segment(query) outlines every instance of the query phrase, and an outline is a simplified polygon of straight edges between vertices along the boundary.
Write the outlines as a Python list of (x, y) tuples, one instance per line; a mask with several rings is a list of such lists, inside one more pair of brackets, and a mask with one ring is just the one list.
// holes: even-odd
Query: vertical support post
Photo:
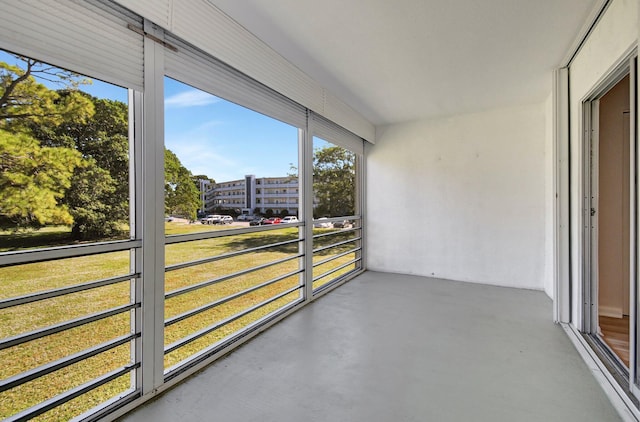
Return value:
[(638, 345), (638, 281), (640, 277), (638, 265), (640, 254), (638, 246), (638, 213), (639, 207), (638, 200), (640, 196), (638, 181), (638, 165), (640, 161), (640, 154), (637, 143), (638, 139), (637, 131), (638, 127), (637, 101), (638, 87), (638, 71), (637, 56), (630, 59), (630, 70), (629, 74), (630, 80), (630, 137), (629, 141), (630, 149), (630, 262), (630, 327), (629, 374), (630, 390), (638, 397), (638, 359), (637, 355)]
[(583, 296), (584, 300), (583, 321), (583, 331), (592, 334), (597, 334), (599, 329), (598, 312), (599, 301), (598, 292), (599, 288), (598, 279), (598, 231), (597, 216), (594, 216), (593, 211), (598, 212), (598, 197), (599, 177), (598, 168), (599, 146), (599, 100), (584, 102), (584, 112), (583, 121), (584, 127), (583, 148), (584, 152), (583, 161), (583, 211), (582, 215), (584, 228), (583, 237)]
[(569, 188), (570, 184), (569, 150), (569, 68), (556, 69), (553, 75), (553, 105), (554, 167), (553, 181), (555, 189), (554, 202), (554, 258), (553, 262), (554, 268), (554, 298), (553, 317), (555, 322), (562, 323), (569, 323), (571, 318), (570, 241), (570, 195)]
[(302, 135), (302, 144), (300, 150), (300, 163), (302, 179), (302, 195), (303, 203), (301, 204), (302, 214), (302, 221), (304, 221), (304, 226), (300, 229), (304, 231), (304, 243), (302, 246), (305, 252), (304, 261), (305, 265), (304, 278), (305, 283), (304, 290), (304, 297), (306, 302), (311, 301), (313, 296), (313, 199), (314, 195), (313, 188), (313, 120), (309, 110), (307, 112), (307, 121), (306, 130)]
[[(130, 175), (129, 179), (130, 189), (130, 233), (131, 237), (138, 240), (142, 238), (142, 148), (143, 96), (142, 92), (129, 90), (128, 100), (129, 104), (129, 132), (130, 146), (129, 157), (130, 161), (129, 166)], [(133, 273), (142, 274), (142, 248), (136, 248), (130, 252), (130, 268)], [(143, 278), (140, 277), (131, 281), (131, 298), (137, 303), (143, 303)], [(142, 332), (143, 313), (142, 308), (137, 308), (132, 311), (131, 332)], [(143, 338), (139, 337), (134, 340), (131, 350), (131, 361), (136, 362), (142, 362)], [(143, 385), (143, 372), (140, 367), (132, 376), (132, 387), (139, 388)]]
[[(142, 213), (140, 228), (142, 235), (142, 250), (139, 262), (141, 272), (142, 294), (142, 356), (142, 395), (150, 393), (164, 382), (163, 369), (164, 329), (164, 121), (163, 87), (164, 67), (164, 46), (145, 36), (144, 43), (144, 79), (145, 83), (143, 112), (142, 167), (142, 209), (137, 211)], [(145, 20), (144, 31), (162, 40), (164, 36), (163, 31), (150, 22)]]
[(361, 239), (356, 244), (361, 248), (359, 252), (356, 253), (356, 257), (360, 258), (360, 269), (366, 269), (365, 252), (365, 234), (366, 226), (364, 209), (366, 211), (366, 188), (365, 184), (366, 178), (365, 172), (366, 168), (366, 158), (367, 146), (365, 141), (363, 141), (363, 154), (361, 155), (356, 154), (356, 164), (355, 168), (356, 174), (356, 193), (355, 198), (356, 202), (355, 211), (356, 215), (360, 215), (360, 235)]

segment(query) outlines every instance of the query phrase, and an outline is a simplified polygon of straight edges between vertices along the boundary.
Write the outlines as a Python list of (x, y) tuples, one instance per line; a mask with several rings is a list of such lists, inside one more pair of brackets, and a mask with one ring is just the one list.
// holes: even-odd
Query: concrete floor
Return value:
[(545, 293), (408, 276), (367, 272), (289, 317), (185, 382), (127, 416), (127, 422), (150, 421), (262, 421), (564, 421), (608, 421), (621, 420), (561, 328), (552, 323), (552, 304)]

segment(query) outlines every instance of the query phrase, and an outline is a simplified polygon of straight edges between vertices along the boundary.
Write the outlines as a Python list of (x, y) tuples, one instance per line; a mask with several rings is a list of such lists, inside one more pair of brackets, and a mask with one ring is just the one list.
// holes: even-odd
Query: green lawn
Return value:
[[(0, 268), (0, 298), (8, 298), (129, 273), (130, 253), (124, 251), (106, 254)], [(130, 314), (124, 313), (109, 318), (0, 351), (0, 379), (4, 379), (107, 341), (130, 332)], [(131, 283), (127, 281), (113, 285), (21, 306), (0, 310), (0, 336), (8, 337), (121, 305), (130, 303)], [(126, 344), (0, 394), (0, 418), (4, 418), (122, 366), (130, 361), (130, 345)], [(178, 263), (297, 238), (298, 228), (284, 228), (273, 231), (228, 236), (219, 238), (169, 245), (165, 249), (166, 265)], [(299, 269), (299, 259), (290, 261), (227, 280), (199, 290), (168, 299), (165, 303), (165, 318), (169, 318)], [(296, 254), (298, 246), (293, 244), (169, 272), (165, 275), (165, 293)], [(167, 327), (165, 333), (165, 346), (259, 303), (301, 283), (300, 278), (295, 275)], [(295, 291), (164, 356), (166, 368), (170, 368), (300, 297), (299, 291)], [(39, 420), (67, 420), (130, 388), (130, 376), (124, 376), (42, 415)], [(5, 251), (49, 245), (69, 244), (67, 229), (55, 228), (12, 237), (11, 233), (0, 233), (0, 244)], [(194, 224), (166, 223), (167, 235), (221, 229), (223, 227)], [(346, 263), (355, 257), (353, 253), (313, 269), (315, 276)], [(315, 239), (314, 247), (352, 238), (353, 232)], [(354, 242), (314, 255), (315, 262), (350, 249)], [(314, 289), (353, 269), (351, 265), (314, 283)], [(329, 229), (314, 229), (315, 232), (325, 232)]]

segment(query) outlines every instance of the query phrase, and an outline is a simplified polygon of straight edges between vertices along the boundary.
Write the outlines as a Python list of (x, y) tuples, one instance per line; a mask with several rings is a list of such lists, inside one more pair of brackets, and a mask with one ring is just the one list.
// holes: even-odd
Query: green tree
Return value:
[(195, 175), (191, 176), (194, 183), (197, 184), (199, 183), (199, 180), (206, 180), (210, 183), (215, 183), (215, 180), (211, 178), (206, 175)]
[[(72, 234), (75, 239), (88, 240), (123, 236), (129, 217), (129, 150), (128, 127), (128, 106), (122, 102), (92, 97), (85, 93), (80, 93), (91, 105), (93, 111), (91, 119), (70, 119), (62, 125), (53, 126), (30, 122), (29, 129), (45, 146), (73, 148), (80, 152), (84, 160), (84, 165), (75, 169), (70, 188), (66, 192), (64, 201), (68, 206), (73, 219)], [(62, 99), (71, 94), (67, 92), (60, 92)]]
[(314, 150), (313, 182), (315, 198), (318, 204), (314, 211), (315, 218), (324, 216), (333, 217), (355, 215), (355, 153), (337, 146), (324, 147)]
[[(99, 201), (115, 191), (117, 186), (128, 191), (126, 178), (122, 184), (110, 179), (110, 175), (101, 168), (99, 162), (88, 149), (92, 149), (110, 160), (118, 156), (110, 149), (105, 147), (105, 133), (89, 130), (102, 118), (113, 118), (113, 110), (104, 111), (95, 119), (95, 105), (90, 96), (79, 91), (77, 86), (91, 82), (71, 72), (65, 71), (24, 57), (14, 56), (24, 62), (24, 68), (0, 62), (0, 128), (6, 129), (5, 138), (11, 133), (24, 141), (20, 148), (12, 148), (7, 154), (21, 154), (10, 157), (13, 163), (26, 156), (37, 162), (45, 157), (62, 160), (58, 163), (43, 161), (44, 170), (53, 167), (71, 169), (71, 177), (62, 171), (58, 176), (58, 185), (49, 183), (41, 177), (35, 177), (28, 186), (32, 193), (38, 191), (39, 195), (32, 195), (28, 201), (12, 201), (12, 218), (3, 220), (14, 228), (27, 227), (39, 227), (46, 224), (73, 224), (73, 232), (76, 238), (89, 238), (110, 233), (113, 227), (107, 211), (109, 207)], [(63, 88), (57, 91), (50, 89), (36, 80), (36, 77)], [(4, 185), (0, 195), (15, 198), (10, 185)], [(24, 173), (25, 169), (14, 166), (9, 172), (9, 176)], [(119, 168), (113, 170), (114, 174), (128, 174)], [(89, 210), (103, 210), (92, 217)], [(126, 105), (124, 134), (126, 140)], [(41, 199), (40, 203), (33, 201), (37, 196)], [(56, 208), (52, 202), (51, 198), (55, 198)], [(99, 219), (100, 215), (108, 217)]]
[(7, 229), (38, 228), (48, 224), (70, 224), (73, 220), (67, 205), (61, 204), (66, 191), (70, 187), (74, 170), (83, 164), (80, 153), (69, 148), (60, 148), (42, 147), (37, 140), (26, 133), (13, 133), (0, 129), (0, 228)]
[(171, 151), (165, 148), (165, 213), (169, 215), (180, 215), (192, 219), (196, 219), (196, 213), (200, 205), (199, 196), (199, 191), (193, 182), (191, 172), (183, 166), (177, 156)]
[[(23, 68), (0, 61), (0, 128), (9, 129), (19, 127), (26, 121), (39, 124), (43, 124), (56, 126), (60, 124), (71, 120), (86, 119), (92, 115), (91, 103), (86, 99), (82, 97), (77, 89), (79, 85), (90, 83), (89, 79), (81, 78), (77, 74), (59, 69), (25, 57), (15, 56), (25, 64)], [(47, 88), (44, 84), (37, 82), (35, 76), (60, 86), (67, 95), (61, 96), (59, 92)]]

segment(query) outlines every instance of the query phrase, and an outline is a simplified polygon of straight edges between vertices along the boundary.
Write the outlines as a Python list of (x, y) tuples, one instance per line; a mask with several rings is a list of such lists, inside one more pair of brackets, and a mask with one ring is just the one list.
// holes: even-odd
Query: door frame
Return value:
[[(579, 218), (581, 240), (577, 245), (580, 250), (579, 256), (582, 275), (578, 289), (578, 315), (577, 328), (583, 333), (593, 335), (598, 333), (598, 314), (597, 249), (598, 231), (596, 215), (592, 215), (592, 209), (598, 201), (598, 130), (599, 99), (626, 76), (630, 76), (630, 134), (629, 139), (630, 171), (629, 214), (630, 246), (629, 250), (630, 334), (629, 351), (630, 355), (629, 368), (629, 390), (640, 399), (640, 362), (636, 355), (640, 339), (637, 332), (638, 322), (638, 290), (637, 282), (640, 278), (640, 269), (637, 264), (640, 260), (640, 250), (638, 246), (638, 200), (640, 196), (640, 186), (637, 175), (640, 162), (640, 150), (637, 146), (637, 50), (635, 47), (632, 52), (619, 61), (617, 66), (582, 100), (581, 127), (581, 186), (582, 191), (580, 195), (581, 207)], [(594, 211), (598, 212), (596, 204)]]
[(583, 180), (582, 211), (582, 234), (583, 238), (582, 245), (583, 266), (582, 293), (583, 318), (582, 325), (582, 331), (587, 334), (598, 334), (598, 253), (598, 228), (597, 219), (599, 194), (598, 190), (599, 124), (599, 99), (609, 90), (607, 89), (603, 92), (599, 92), (595, 98), (583, 102), (583, 109), (584, 141), (582, 145)]

